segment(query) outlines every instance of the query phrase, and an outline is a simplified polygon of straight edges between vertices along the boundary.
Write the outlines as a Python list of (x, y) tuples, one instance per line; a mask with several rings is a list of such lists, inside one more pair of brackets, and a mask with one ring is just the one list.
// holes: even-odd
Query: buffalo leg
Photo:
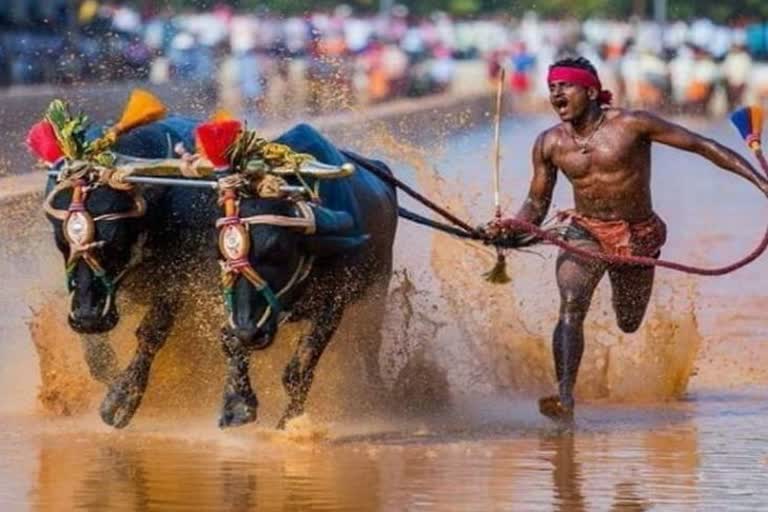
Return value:
[(169, 334), (174, 322), (177, 304), (178, 303), (162, 300), (154, 303), (152, 308), (144, 318), (136, 332), (138, 343), (134, 356), (127, 368), (112, 381), (107, 394), (100, 407), (100, 413), (104, 422), (116, 428), (122, 428), (127, 426), (140, 404), (147, 385), (150, 369), (156, 353), (163, 345)]
[(223, 428), (242, 425), (255, 421), (257, 417), (258, 401), (251, 384), (249, 374), (249, 358), (251, 350), (236, 336), (223, 329), (222, 334), (222, 347), (227, 357), (228, 371), (223, 400), (223, 405), (218, 427)]
[(333, 302), (315, 318), (311, 332), (304, 336), (299, 343), (295, 352), (285, 370), (283, 376), (283, 384), (289, 395), (289, 404), (277, 425), (277, 429), (284, 429), (287, 421), (303, 413), (306, 399), (312, 383), (316, 366), (323, 352), (339, 325), (343, 311), (343, 306), (337, 302)]

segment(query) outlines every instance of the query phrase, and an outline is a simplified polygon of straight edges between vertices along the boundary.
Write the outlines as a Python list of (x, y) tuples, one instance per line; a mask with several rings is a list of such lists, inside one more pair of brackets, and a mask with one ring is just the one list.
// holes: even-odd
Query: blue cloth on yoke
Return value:
[[(346, 178), (340, 179), (322, 180), (319, 187), (322, 206), (314, 209), (318, 227), (317, 234), (306, 237), (306, 244), (309, 251), (319, 256), (328, 256), (341, 252), (354, 250), (362, 246), (370, 239), (370, 235), (362, 230), (363, 210), (360, 197), (356, 192), (361, 186), (375, 194), (383, 196), (387, 194), (386, 185), (369, 173), (357, 168), (355, 173)], [(310, 125), (302, 123), (294, 127), (277, 138), (276, 142), (287, 145), (295, 151), (312, 155), (321, 163), (340, 166), (348, 161), (333, 144)]]

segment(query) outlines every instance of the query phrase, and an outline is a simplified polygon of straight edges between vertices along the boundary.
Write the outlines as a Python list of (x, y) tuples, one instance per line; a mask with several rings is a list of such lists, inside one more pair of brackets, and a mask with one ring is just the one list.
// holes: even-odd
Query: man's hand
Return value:
[(522, 242), (527, 233), (517, 227), (508, 219), (495, 218), (484, 225), (478, 226), (478, 231), (485, 236), (485, 244), (494, 244), (497, 242), (504, 241), (506, 246), (514, 246), (517, 241)]
[(483, 235), (487, 242), (497, 238), (501, 235), (502, 231), (502, 226), (500, 218), (494, 218), (494, 219), (484, 224), (477, 225), (477, 231)]
[(764, 194), (768, 197), (768, 180), (764, 178), (761, 178), (757, 180), (757, 185)]

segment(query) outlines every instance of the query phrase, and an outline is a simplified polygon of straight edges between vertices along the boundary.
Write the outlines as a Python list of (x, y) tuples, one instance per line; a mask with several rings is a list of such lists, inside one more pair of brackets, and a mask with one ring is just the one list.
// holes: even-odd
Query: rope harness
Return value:
[(528, 234), (524, 237), (512, 239), (501, 239), (490, 236), (457, 217), (413, 189), (392, 175), (377, 163), (363, 158), (353, 153), (344, 151), (344, 155), (357, 164), (367, 169), (383, 181), (399, 189), (429, 209), (447, 220), (450, 224), (439, 222), (403, 208), (399, 208), (399, 216), (416, 223), (462, 238), (480, 241), (499, 248), (511, 249), (543, 242), (548, 242), (579, 257), (598, 260), (611, 265), (656, 266), (696, 275), (711, 276), (725, 275), (741, 268), (754, 261), (768, 249), (768, 228), (755, 249), (744, 257), (728, 265), (712, 268), (706, 268), (665, 260), (639, 256), (620, 256), (582, 249), (563, 240), (558, 229), (544, 229), (537, 225), (518, 219), (508, 219), (513, 229)]
[[(95, 240), (97, 223), (144, 217), (146, 210), (146, 203), (142, 196), (129, 184), (113, 182), (113, 173), (103, 173), (103, 169), (92, 167), (81, 162), (68, 163), (64, 162), (57, 178), (58, 182), (47, 196), (43, 204), (44, 211), (51, 217), (62, 221), (62, 231), (69, 248), (69, 253), (66, 264), (66, 281), (68, 292), (73, 293), (75, 289), (75, 274), (79, 260), (84, 261), (107, 292), (107, 298), (101, 313), (103, 317), (109, 312), (118, 283), (135, 263), (134, 257), (125, 268), (114, 277), (109, 276), (96, 253), (97, 250), (103, 248), (108, 242), (101, 240)], [(87, 211), (86, 202), (89, 192), (101, 186), (107, 186), (131, 193), (135, 206), (126, 212), (104, 214), (94, 217)], [(54, 198), (61, 192), (69, 188), (73, 189), (71, 203), (65, 211), (53, 207)]]
[(278, 326), (289, 318), (287, 313), (279, 299), (308, 277), (314, 262), (314, 257), (302, 254), (292, 276), (284, 286), (276, 292), (250, 263), (249, 256), (251, 246), (249, 228), (253, 225), (269, 225), (301, 230), (305, 234), (314, 234), (316, 230), (315, 215), (306, 201), (294, 201), (297, 217), (267, 214), (241, 218), (239, 205), (241, 196), (237, 189), (244, 182), (238, 174), (219, 179), (220, 194), (219, 205), (224, 209), (224, 216), (217, 220), (216, 226), (219, 231), (218, 243), (221, 256), (222, 287), (229, 318), (230, 327), (235, 328), (233, 315), (234, 305), (234, 287), (238, 279), (242, 277), (249, 281), (264, 298), (268, 305), (256, 326), (259, 330), (268, 321), (274, 321)]

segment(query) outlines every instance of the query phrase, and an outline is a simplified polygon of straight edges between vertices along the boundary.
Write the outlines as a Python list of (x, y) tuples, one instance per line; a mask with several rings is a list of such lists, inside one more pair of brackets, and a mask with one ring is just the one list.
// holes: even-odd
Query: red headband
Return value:
[(612, 99), (612, 93), (607, 90), (603, 90), (599, 78), (594, 74), (587, 70), (573, 67), (552, 67), (549, 72), (547, 79), (549, 83), (560, 81), (566, 82), (582, 86), (586, 88), (593, 87), (598, 89), (599, 93), (598, 100), (600, 104), (610, 104)]

